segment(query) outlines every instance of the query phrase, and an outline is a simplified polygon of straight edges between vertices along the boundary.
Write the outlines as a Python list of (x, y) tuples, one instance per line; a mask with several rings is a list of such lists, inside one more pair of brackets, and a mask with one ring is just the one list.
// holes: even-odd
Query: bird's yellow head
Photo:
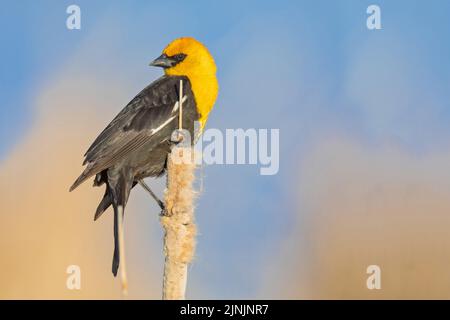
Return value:
[(218, 84), (216, 76), (216, 66), (213, 58), (209, 51), (202, 43), (191, 37), (182, 37), (171, 42), (163, 51), (162, 55), (153, 61), (150, 65), (164, 68), (165, 74), (171, 76), (187, 76), (190, 80), (192, 89), (196, 100), (198, 112), (201, 114), (200, 121), (203, 127), (210, 111), (213, 107), (218, 93)]
[(194, 72), (215, 75), (216, 71), (216, 66), (213, 57), (204, 45), (192, 37), (182, 37), (171, 42), (163, 51), (163, 55), (154, 61), (154, 65), (163, 67), (165, 69), (165, 73), (169, 75), (188, 75)]

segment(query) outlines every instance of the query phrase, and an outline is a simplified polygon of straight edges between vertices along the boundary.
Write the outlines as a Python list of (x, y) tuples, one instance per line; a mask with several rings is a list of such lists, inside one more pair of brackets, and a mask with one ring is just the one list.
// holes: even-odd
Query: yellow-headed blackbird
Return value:
[(194, 122), (199, 121), (202, 129), (217, 98), (218, 90), (218, 82), (216, 76), (216, 66), (213, 58), (206, 47), (198, 41), (188, 36), (174, 40), (166, 47), (161, 55), (149, 65), (164, 68), (165, 75), (153, 82), (139, 93), (112, 121), (95, 140), (86, 153), (83, 165), (88, 165), (71, 187), (70, 192), (87, 179), (95, 175), (94, 186), (106, 185), (106, 191), (95, 213), (95, 221), (111, 204), (114, 209), (114, 251), (112, 272), (116, 276), (119, 265), (118, 221), (123, 218), (124, 210), (131, 189), (138, 183), (154, 195), (142, 179), (146, 177), (157, 177), (163, 175), (166, 169), (166, 164), (171, 145), (171, 136), (174, 130), (178, 129), (179, 110), (178, 105), (180, 84), (182, 80), (183, 100), (182, 128), (190, 131), (191, 137), (194, 137)]

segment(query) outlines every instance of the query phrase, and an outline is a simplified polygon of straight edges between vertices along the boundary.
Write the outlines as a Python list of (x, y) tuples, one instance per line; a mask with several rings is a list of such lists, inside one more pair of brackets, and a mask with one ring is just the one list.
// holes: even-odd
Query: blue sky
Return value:
[[(430, 6), (426, 1), (396, 2), (377, 2), (382, 8), (382, 31), (369, 32), (365, 27), (365, 9), (371, 1), (342, 1), (334, 3), (327, 1), (292, 1), (272, 2), (268, 1), (222, 2), (196, 1), (192, 3), (154, 3), (147, 1), (132, 1), (127, 3), (99, 1), (93, 2), (77, 1), (83, 10), (83, 27), (81, 31), (69, 32), (64, 26), (66, 16), (64, 12), (70, 1), (46, 2), (21, 1), (5, 4), (0, 16), (3, 43), (1, 55), (1, 91), (2, 101), (0, 123), (1, 127), (0, 152), (2, 158), (26, 130), (32, 120), (30, 101), (40, 82), (61, 66), (70, 54), (110, 11), (119, 8), (124, 14), (115, 26), (129, 31), (130, 42), (142, 40), (156, 42), (162, 46), (171, 35), (193, 34), (206, 43), (213, 45), (235, 27), (256, 19), (265, 19), (269, 30), (276, 29), (282, 25), (289, 26), (297, 37), (287, 39), (288, 45), (300, 49), (308, 46), (307, 51), (314, 50), (314, 60), (310, 66), (313, 70), (298, 70), (303, 74), (309, 71), (327, 75), (326, 92), (331, 98), (338, 97), (338, 103), (328, 108), (341, 109), (340, 103), (349, 104), (342, 95), (342, 84), (349, 63), (362, 42), (371, 41), (375, 44), (386, 39), (395, 46), (398, 38), (407, 46), (401, 53), (415, 65), (415, 70), (409, 70), (411, 77), (420, 76), (424, 91), (431, 91), (444, 100), (448, 86), (449, 65), (445, 63), (449, 53), (447, 13), (450, 5), (445, 1), (435, 1)], [(162, 37), (149, 39), (148, 29), (161, 27), (151, 20), (165, 21)], [(219, 73), (234, 62), (226, 52), (216, 52), (220, 62)], [(357, 113), (348, 110), (341, 115), (347, 120), (354, 121), (358, 125)], [(377, 64), (375, 54), (390, 49), (374, 47), (372, 60), (363, 62)], [(238, 51), (243, 39), (236, 39), (233, 49)], [(155, 20), (152, 11), (161, 16)], [(171, 24), (166, 20), (177, 20)]]
[[(106, 75), (127, 83), (129, 99), (144, 86), (158, 77), (161, 71), (149, 69), (147, 65), (169, 41), (180, 36), (191, 35), (206, 43), (216, 58), (221, 94), (208, 125), (219, 128), (280, 128), (280, 173), (271, 177), (259, 176), (257, 168), (249, 166), (213, 166), (206, 168), (206, 191), (199, 201), (201, 237), (199, 243), (198, 262), (193, 269), (193, 281), (204, 282), (203, 289), (213, 298), (252, 297), (258, 294), (261, 273), (251, 271), (279, 250), (283, 237), (290, 232), (295, 217), (290, 213), (297, 204), (294, 197), (297, 175), (294, 170), (302, 163), (302, 157), (316, 141), (338, 133), (352, 136), (368, 146), (396, 144), (417, 155), (449, 147), (450, 122), (450, 22), (447, 17), (450, 10), (450, 2), (446, 1), (320, 1), (191, 1), (187, 2), (117, 1), (13, 1), (3, 4), (0, 19), (2, 46), (0, 53), (0, 159), (6, 158), (30, 131), (35, 120), (33, 101), (43, 87), (57, 74), (62, 74), (70, 62), (91, 70), (93, 78)], [(82, 30), (69, 31), (65, 27), (66, 7), (74, 2), (82, 8)], [(382, 30), (370, 31), (366, 28), (366, 7), (374, 3), (381, 7)], [(127, 102), (123, 100), (108, 111), (105, 122)], [(227, 194), (229, 200), (223, 201), (223, 194)]]

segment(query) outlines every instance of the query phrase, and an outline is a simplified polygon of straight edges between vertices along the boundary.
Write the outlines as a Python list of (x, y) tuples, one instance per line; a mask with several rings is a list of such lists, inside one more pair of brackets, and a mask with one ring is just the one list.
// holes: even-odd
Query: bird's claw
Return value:
[(168, 211), (164, 206), (161, 210), (160, 215), (161, 216), (170, 216), (170, 215)]

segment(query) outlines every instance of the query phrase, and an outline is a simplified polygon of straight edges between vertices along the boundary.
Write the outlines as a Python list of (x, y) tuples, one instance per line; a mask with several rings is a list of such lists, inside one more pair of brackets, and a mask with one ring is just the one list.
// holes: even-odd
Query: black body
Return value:
[(112, 273), (116, 276), (119, 264), (118, 228), (117, 221), (120, 207), (125, 208), (130, 191), (141, 178), (161, 176), (165, 172), (167, 158), (172, 143), (170, 139), (173, 131), (178, 129), (179, 113), (179, 108), (174, 108), (179, 100), (180, 79), (183, 81), (183, 96), (187, 97), (183, 104), (183, 128), (188, 130), (194, 138), (194, 122), (199, 119), (194, 96), (188, 78), (183, 76), (163, 76), (145, 88), (120, 112), (95, 140), (86, 153), (84, 162), (87, 166), (84, 171), (71, 187), (71, 191), (87, 179), (95, 175), (94, 186), (106, 185), (105, 193), (95, 213), (95, 221), (109, 206), (113, 205), (114, 211), (114, 229), (115, 245), (112, 269)]

